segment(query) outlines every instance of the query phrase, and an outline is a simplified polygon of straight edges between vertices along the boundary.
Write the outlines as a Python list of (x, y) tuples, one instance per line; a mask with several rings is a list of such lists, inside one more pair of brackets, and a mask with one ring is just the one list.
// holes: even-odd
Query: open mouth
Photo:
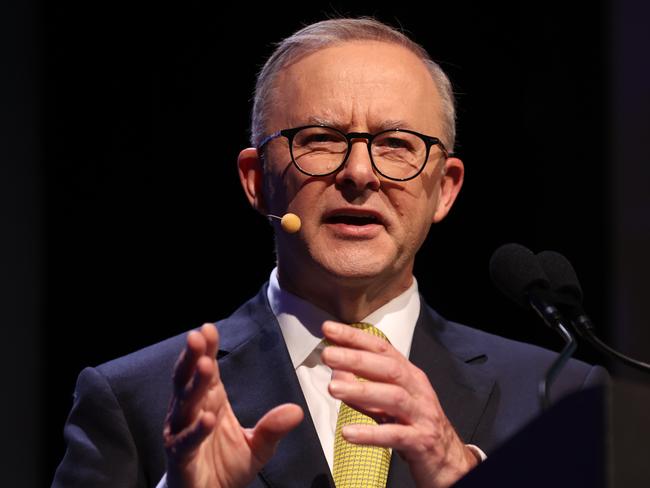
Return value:
[(325, 223), (330, 224), (340, 224), (361, 227), (368, 225), (380, 225), (382, 222), (380, 216), (370, 212), (354, 212), (340, 211), (338, 212), (333, 212), (325, 216)]
[(370, 215), (345, 215), (334, 215), (329, 217), (325, 219), (326, 222), (332, 224), (342, 224), (356, 226), (362, 226), (374, 224), (380, 224), (379, 220), (374, 216)]

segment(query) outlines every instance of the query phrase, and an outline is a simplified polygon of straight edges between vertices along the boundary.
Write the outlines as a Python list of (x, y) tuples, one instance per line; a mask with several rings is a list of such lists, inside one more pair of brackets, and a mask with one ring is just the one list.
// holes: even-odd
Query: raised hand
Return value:
[[(442, 409), (437, 396), (426, 375), (386, 341), (355, 328), (333, 322), (325, 322), (323, 326), (325, 337), (334, 345), (323, 349), (322, 360), (333, 369), (333, 377), (329, 387), (330, 395), (376, 419), (379, 425), (350, 425), (343, 428), (343, 437), (350, 442), (393, 448), (408, 464), (417, 487), (449, 487), (478, 463), (476, 456), (461, 440)], [(363, 382), (357, 381), (356, 376), (368, 379)]]
[(174, 390), (163, 432), (167, 461), (167, 483), (170, 488), (197, 488), (202, 487), (219, 488), (244, 486), (251, 482), (261, 468), (271, 457), (280, 439), (298, 425), (303, 417), (302, 409), (296, 404), (283, 404), (266, 413), (253, 429), (242, 428), (233, 412), (220, 376), (216, 355), (218, 348), (218, 332), (214, 324), (204, 324), (199, 331), (193, 331), (188, 334), (186, 346), (176, 363), (173, 380)]

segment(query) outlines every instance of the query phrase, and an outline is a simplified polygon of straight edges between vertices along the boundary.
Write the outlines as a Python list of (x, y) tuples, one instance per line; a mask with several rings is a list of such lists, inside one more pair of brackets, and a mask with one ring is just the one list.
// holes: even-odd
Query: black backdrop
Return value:
[[(235, 163), (239, 150), (247, 145), (249, 116), (255, 74), (272, 49), (272, 45), (304, 24), (331, 15), (370, 15), (403, 28), (438, 60), (453, 80), (458, 101), (458, 152), (466, 165), (466, 182), (457, 205), (446, 221), (434, 228), (418, 259), (416, 272), (423, 295), (445, 316), (502, 335), (558, 349), (561, 342), (529, 313), (516, 309), (491, 286), (486, 267), (491, 254), (501, 243), (517, 241), (534, 249), (560, 250), (572, 260), (585, 286), (586, 306), (596, 323), (606, 325), (609, 312), (610, 234), (609, 152), (609, 31), (605, 6), (591, 1), (580, 7), (561, 1), (500, 4), (489, 2), (402, 2), (390, 8), (364, 2), (309, 5), (282, 4), (220, 6), (215, 2), (186, 2), (168, 6), (150, 2), (76, 2), (41, 4), (37, 23), (40, 108), (42, 251), (40, 335), (40, 392), (45, 401), (40, 418), (41, 484), (48, 483), (64, 449), (61, 433), (79, 371), (227, 314), (258, 289), (273, 266), (272, 238), (266, 221), (249, 209), (239, 188)], [(577, 355), (591, 362), (603, 361), (584, 346)]]

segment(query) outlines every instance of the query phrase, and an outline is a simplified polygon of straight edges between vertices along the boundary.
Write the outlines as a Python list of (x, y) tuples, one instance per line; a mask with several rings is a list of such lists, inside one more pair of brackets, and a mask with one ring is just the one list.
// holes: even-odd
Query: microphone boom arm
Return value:
[(543, 378), (539, 382), (538, 390), (541, 406), (545, 411), (550, 405), (550, 388), (564, 366), (573, 354), (577, 348), (577, 343), (572, 335), (562, 323), (562, 317), (558, 309), (554, 306), (549, 304), (545, 301), (535, 294), (529, 294), (528, 298), (531, 306), (548, 326), (560, 334), (565, 342), (565, 346), (552, 364)]
[(593, 326), (588, 317), (584, 315), (581, 315), (571, 322), (578, 334), (590, 343), (597, 349), (605, 354), (620, 360), (629, 366), (647, 373), (650, 372), (650, 364), (643, 362), (627, 356), (612, 348), (602, 341), (595, 335)]

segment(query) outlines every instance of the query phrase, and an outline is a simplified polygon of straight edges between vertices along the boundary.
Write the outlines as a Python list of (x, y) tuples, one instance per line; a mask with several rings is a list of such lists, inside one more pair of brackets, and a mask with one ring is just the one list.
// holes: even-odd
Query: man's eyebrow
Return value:
[(336, 123), (329, 119), (324, 118), (319, 116), (312, 115), (307, 118), (305, 126), (306, 125), (323, 125), (332, 127), (336, 127)]
[[(380, 131), (392, 129), (413, 129), (411, 124), (401, 119), (386, 119), (377, 124), (372, 124), (371, 130)], [(341, 128), (343, 124), (340, 124), (330, 119), (319, 116), (312, 115), (307, 118), (306, 125), (323, 125), (336, 128)]]
[(376, 127), (377, 130), (402, 129), (412, 129), (412, 125), (407, 122), (403, 120), (399, 119), (389, 119), (383, 121), (378, 125)]

